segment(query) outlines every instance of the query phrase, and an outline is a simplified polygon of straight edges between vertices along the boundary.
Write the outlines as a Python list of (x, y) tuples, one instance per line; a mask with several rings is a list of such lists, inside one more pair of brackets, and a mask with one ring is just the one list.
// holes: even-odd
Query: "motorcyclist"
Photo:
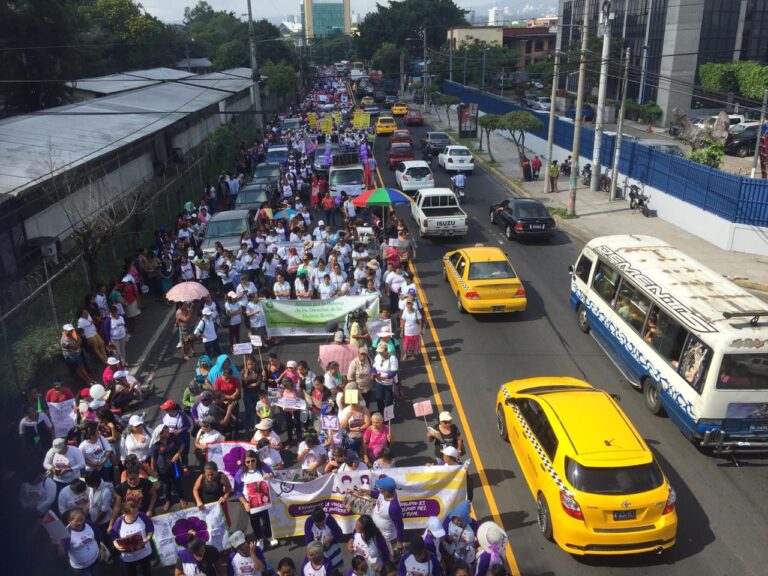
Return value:
[(451, 177), (453, 189), (453, 192), (459, 195), (463, 194), (466, 182), (466, 178), (462, 171)]

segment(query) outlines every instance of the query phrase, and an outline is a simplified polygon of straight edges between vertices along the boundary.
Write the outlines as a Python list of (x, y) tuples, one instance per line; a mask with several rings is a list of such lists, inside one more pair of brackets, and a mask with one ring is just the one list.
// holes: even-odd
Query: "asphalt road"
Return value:
[[(520, 244), (508, 241), (488, 222), (488, 207), (511, 194), (480, 167), (468, 181), (466, 210), (471, 217), (469, 236), (454, 240), (420, 240), (416, 263), (418, 280), (424, 292), (434, 331), (425, 331), (424, 359), (404, 363), (402, 373), (408, 401), (397, 405), (394, 434), (397, 465), (421, 465), (433, 459), (433, 448), (426, 445), (424, 423), (413, 417), (410, 401), (431, 398), (437, 410), (450, 409), (466, 438), (472, 435), (475, 452), (471, 466), (475, 514), (481, 521), (497, 514), (511, 541), (513, 572), (529, 575), (589, 575), (638, 574), (763, 575), (768, 561), (768, 501), (763, 495), (768, 484), (765, 461), (744, 462), (741, 467), (700, 454), (668, 420), (650, 415), (643, 406), (640, 395), (632, 390), (592, 338), (580, 332), (568, 305), (568, 265), (574, 262), (581, 246), (562, 231), (547, 244)], [(507, 380), (544, 375), (579, 377), (622, 397), (622, 406), (653, 449), (678, 495), (679, 532), (677, 546), (661, 556), (598, 557), (578, 558), (567, 554), (538, 534), (535, 505), (511, 449), (496, 434), (494, 401), (499, 385)], [(479, 242), (502, 245), (525, 283), (529, 310), (517, 316), (482, 318), (460, 315), (441, 275), (441, 256), (452, 248)], [(156, 417), (158, 401), (167, 396), (179, 400), (193, 372), (193, 362), (183, 363), (168, 329), (167, 346), (158, 357), (153, 376), (159, 391), (154, 404), (145, 408), (150, 421)], [(305, 359), (317, 373), (317, 349), (324, 339), (285, 339), (276, 349), (282, 361)], [(285, 555), (300, 563), (304, 546), (292, 540), (265, 554), (272, 565)], [(386, 185), (394, 186), (394, 174), (386, 168), (386, 137), (379, 137), (374, 150)], [(234, 527), (250, 531), (237, 503), (232, 503)], [(449, 186), (449, 176), (437, 173), (437, 186)], [(411, 128), (416, 141), (424, 128)]]
[[(489, 223), (489, 206), (509, 196), (510, 192), (479, 166), (468, 180), (466, 210), (470, 217), (469, 235), (457, 240), (422, 240), (418, 244), (416, 268), (450, 376), (445, 374), (439, 362), (432, 361), (443, 403), (460, 402), (514, 552), (515, 560), (522, 574), (614, 574), (618, 571), (639, 575), (652, 571), (657, 574), (766, 574), (768, 531), (768, 505), (764, 496), (768, 481), (767, 461), (751, 460), (739, 466), (701, 454), (669, 420), (651, 415), (644, 407), (640, 395), (631, 388), (591, 336), (579, 332), (568, 302), (569, 284), (568, 265), (574, 262), (582, 246), (562, 231), (548, 244), (523, 244), (507, 241), (499, 229)], [(511, 448), (496, 435), (494, 401), (499, 385), (507, 380), (544, 375), (578, 377), (622, 397), (621, 405), (657, 455), (659, 462), (678, 493), (679, 527), (677, 545), (661, 556), (598, 557), (574, 558), (548, 542), (538, 533), (535, 504)], [(479, 242), (502, 245), (524, 282), (528, 297), (528, 309), (521, 315), (492, 318), (477, 318), (457, 313), (455, 299), (442, 279), (442, 255), (450, 249)], [(395, 187), (394, 173), (386, 169), (386, 138), (378, 138), (375, 150), (385, 185)], [(475, 487), (475, 506), (481, 516), (489, 510), (484, 494)], [(436, 168), (436, 186), (450, 186), (449, 176)], [(430, 360), (439, 358), (435, 344), (427, 343)], [(416, 142), (425, 128), (410, 128)], [(452, 379), (455, 384), (455, 394), (446, 383)]]

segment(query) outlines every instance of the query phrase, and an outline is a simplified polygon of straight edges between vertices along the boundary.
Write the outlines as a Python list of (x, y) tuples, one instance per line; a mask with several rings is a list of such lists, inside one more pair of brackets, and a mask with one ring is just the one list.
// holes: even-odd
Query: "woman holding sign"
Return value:
[(264, 538), (269, 538), (271, 547), (275, 547), (280, 543), (273, 536), (268, 512), (272, 504), (267, 480), (272, 476), (272, 469), (262, 463), (256, 451), (248, 450), (245, 455), (242, 468), (236, 474), (234, 480), (235, 493), (238, 497), (249, 517), (250, 523), (259, 548), (263, 549)]

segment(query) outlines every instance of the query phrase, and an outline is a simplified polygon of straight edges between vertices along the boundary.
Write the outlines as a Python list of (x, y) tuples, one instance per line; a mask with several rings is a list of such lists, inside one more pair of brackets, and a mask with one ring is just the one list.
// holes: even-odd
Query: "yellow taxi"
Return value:
[(374, 98), (370, 96), (364, 96), (360, 101), (360, 106), (364, 106), (375, 103)]
[(375, 127), (375, 132), (377, 135), (382, 134), (391, 134), (397, 129), (397, 125), (395, 119), (390, 116), (382, 116), (377, 119)]
[(488, 313), (522, 312), (527, 308), (527, 300), (524, 287), (506, 255), (500, 248), (477, 245), (449, 252), (443, 256), (443, 274), (445, 281), (449, 283), (451, 290), (456, 296), (458, 312), (475, 314)]
[(397, 102), (391, 107), (391, 111), (394, 116), (405, 116), (408, 111), (408, 107), (406, 103), (401, 102)]
[(652, 552), (659, 553), (675, 545), (677, 528), (676, 494), (645, 442), (611, 395), (577, 379), (564, 377), (540, 377), (511, 381), (501, 386), (496, 399), (497, 425), (500, 436), (511, 444), (537, 506), (537, 520), (540, 532), (570, 554), (619, 555)]

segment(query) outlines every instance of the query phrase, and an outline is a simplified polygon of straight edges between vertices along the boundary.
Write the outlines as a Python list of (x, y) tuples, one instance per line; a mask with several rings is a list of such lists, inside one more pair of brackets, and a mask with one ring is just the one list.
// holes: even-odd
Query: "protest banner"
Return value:
[[(364, 470), (325, 475), (307, 482), (291, 482), (276, 478), (269, 481), (272, 498), (272, 507), (269, 513), (274, 537), (279, 539), (304, 535), (304, 521), (318, 505), (328, 513), (332, 513), (345, 534), (351, 533), (358, 515), (349, 510), (350, 499), (348, 495), (351, 490), (369, 490), (380, 472)], [(430, 516), (442, 517), (467, 497), (466, 485), (467, 471), (461, 466), (421, 466), (386, 469), (386, 474), (395, 480), (406, 529), (424, 529)]]
[(305, 400), (298, 398), (281, 398), (274, 403), (285, 410), (299, 410), (299, 411), (307, 409), (307, 404)]
[(48, 403), (50, 415), (50, 419), (54, 429), (54, 437), (66, 437), (68, 431), (77, 424), (77, 416), (75, 412), (75, 400), (71, 399), (63, 402), (55, 403)]
[(348, 313), (361, 308), (365, 309), (370, 317), (378, 317), (379, 309), (379, 302), (377, 296), (345, 296), (330, 300), (268, 300), (263, 302), (263, 306), (268, 336), (301, 336), (324, 335), (329, 334), (328, 325), (337, 322), (343, 323)]
[(232, 485), (236, 473), (241, 468), (246, 451), (251, 450), (257, 451), (256, 444), (248, 442), (230, 441), (210, 443), (206, 448), (207, 460), (217, 464), (219, 471), (223, 472), (228, 478)]
[(416, 417), (425, 417), (433, 414), (433, 408), (430, 400), (426, 400), (418, 402), (414, 402), (413, 406)]
[(192, 537), (196, 537), (208, 545), (212, 546), (221, 551), (228, 547), (229, 535), (221, 503), (206, 504), (202, 510), (196, 507), (187, 508), (153, 517), (154, 533), (152, 538), (162, 566), (170, 566), (176, 563), (178, 552), (183, 549)]

